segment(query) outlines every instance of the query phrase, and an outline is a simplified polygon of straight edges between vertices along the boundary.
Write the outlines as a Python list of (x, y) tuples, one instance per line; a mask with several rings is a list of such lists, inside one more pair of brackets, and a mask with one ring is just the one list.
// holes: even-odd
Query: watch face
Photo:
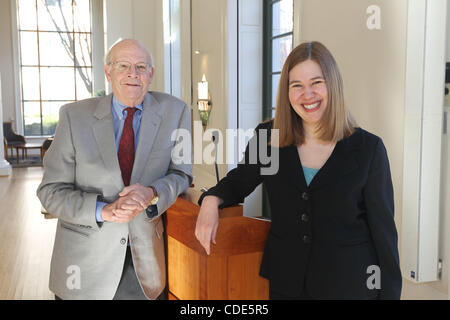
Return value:
[(156, 205), (150, 205), (146, 210), (146, 214), (148, 218), (152, 219), (156, 217), (158, 214), (158, 210)]

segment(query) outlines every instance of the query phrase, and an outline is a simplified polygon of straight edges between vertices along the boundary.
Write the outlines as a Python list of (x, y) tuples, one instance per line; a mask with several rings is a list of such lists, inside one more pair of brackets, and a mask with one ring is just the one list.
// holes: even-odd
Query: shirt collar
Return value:
[[(112, 111), (115, 116), (119, 119), (122, 119), (124, 116), (124, 110), (129, 107), (122, 104), (113, 94), (112, 105)], [(134, 107), (137, 108), (141, 113), (143, 108), (143, 103), (142, 103)]]

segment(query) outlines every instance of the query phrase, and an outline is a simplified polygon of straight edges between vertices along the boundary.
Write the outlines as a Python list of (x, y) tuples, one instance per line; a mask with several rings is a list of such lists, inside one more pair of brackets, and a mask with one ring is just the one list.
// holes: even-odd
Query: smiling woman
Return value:
[[(211, 241), (215, 243), (219, 223), (218, 208), (240, 203), (261, 183), (265, 185), (268, 195), (272, 220), (260, 268), (260, 275), (269, 279), (270, 299), (399, 299), (401, 292), (401, 277), (397, 244), (397, 233), (394, 221), (393, 191), (388, 159), (384, 145), (380, 138), (356, 126), (344, 103), (342, 78), (334, 58), (325, 46), (317, 42), (302, 43), (290, 53), (282, 69), (278, 91), (275, 120), (261, 124), (255, 129), (256, 133), (246, 150), (244, 160), (214, 187), (203, 194), (199, 201), (201, 208), (198, 216), (195, 235), (209, 255)], [(279, 152), (279, 170), (271, 175), (263, 175), (259, 170), (268, 164), (260, 157), (256, 163), (252, 161), (251, 144), (261, 146), (267, 143), (277, 147), (272, 152)], [(278, 130), (280, 140), (268, 139), (266, 134)]]
[[(288, 57), (282, 69), (278, 91), (274, 124), (274, 129), (279, 129), (280, 135), (279, 147), (283, 147), (294, 143), (298, 145), (304, 143), (304, 135), (310, 132), (315, 134), (320, 140), (336, 142), (351, 135), (356, 124), (345, 105), (343, 91), (343, 80), (336, 62), (326, 47), (316, 41), (302, 44), (295, 48)], [(309, 130), (304, 131), (305, 125)]]

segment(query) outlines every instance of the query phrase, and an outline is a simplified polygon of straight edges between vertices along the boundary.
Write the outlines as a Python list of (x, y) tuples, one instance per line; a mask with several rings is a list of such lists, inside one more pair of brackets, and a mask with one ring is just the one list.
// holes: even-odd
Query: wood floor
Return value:
[(50, 262), (56, 226), (56, 219), (45, 219), (40, 212), (41, 206), (36, 194), (36, 190), (42, 178), (43, 171), (41, 167), (34, 167), (30, 168), (14, 168), (11, 177), (0, 177), (0, 300), (19, 300), (28, 299), (33, 300), (37, 299), (41, 300), (54, 299), (54, 295), (48, 289)]

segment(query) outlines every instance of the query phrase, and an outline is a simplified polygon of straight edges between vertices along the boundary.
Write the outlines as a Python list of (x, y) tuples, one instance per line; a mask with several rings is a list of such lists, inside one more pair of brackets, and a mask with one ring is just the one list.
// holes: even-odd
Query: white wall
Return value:
[(0, 72), (2, 75), (2, 83), (3, 113), (3, 121), (15, 121), (16, 117), (15, 110), (15, 105), (16, 101), (15, 92), (13, 51), (12, 41), (11, 18), (11, 4), (10, 0), (4, 1), (0, 1), (0, 43), (2, 44), (0, 47)]
[(105, 45), (104, 45), (103, 12), (103, 0), (91, 0), (92, 12), (92, 41), (93, 45), (92, 52), (93, 60), (92, 58), (93, 70), (93, 92), (105, 89), (104, 72), (104, 67), (103, 69), (105, 51), (104, 50)]
[(169, 93), (181, 99), (190, 105), (192, 101), (191, 72), (191, 46), (190, 1), (172, 0), (163, 0), (164, 48), (164, 74), (165, 92)]
[[(450, 62), (450, 0), (447, 0), (447, 34), (446, 32), (447, 40), (447, 52), (446, 56), (447, 56), (446, 62)], [(450, 92), (449, 94), (445, 96), (444, 104), (450, 107)], [(446, 86), (450, 91), (450, 84), (446, 84)]]
[(447, 62), (450, 62), (450, 0), (447, 0)]
[(154, 78), (149, 90), (164, 91), (164, 66), (163, 29), (162, 0), (129, 0), (125, 1), (121, 0), (104, 0), (104, 19), (105, 41), (105, 53), (119, 38), (132, 38), (139, 41), (152, 53), (155, 66), (155, 71)]
[[(8, 176), (11, 174), (12, 170), (11, 166), (9, 162), (5, 160), (4, 148), (0, 146), (0, 177)], [(2, 109), (3, 109), (2, 104), (2, 99), (1, 88), (2, 84), (1, 77), (1, 72), (0, 74), (0, 124), (4, 123), (3, 122)], [(1, 128), (0, 133), (0, 141), (3, 141), (3, 131)]]

